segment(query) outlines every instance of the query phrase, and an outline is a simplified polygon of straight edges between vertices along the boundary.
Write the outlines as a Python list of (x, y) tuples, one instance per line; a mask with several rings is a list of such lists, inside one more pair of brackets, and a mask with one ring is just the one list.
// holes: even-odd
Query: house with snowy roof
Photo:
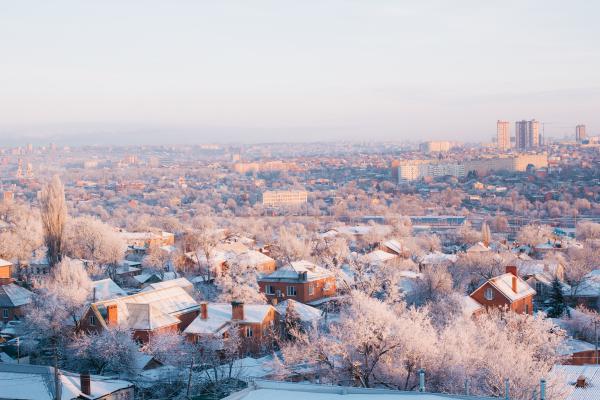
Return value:
[[(132, 383), (123, 380), (87, 374), (81, 374), (60, 370), (58, 374), (58, 385), (55, 384), (55, 371), (53, 367), (21, 364), (8, 364), (0, 363), (0, 399), (39, 400), (77, 400), (81, 399), (94, 400), (134, 400), (134, 387)], [(56, 395), (56, 387), (60, 392)]]
[(518, 271), (516, 266), (507, 266), (505, 274), (489, 279), (473, 292), (470, 297), (487, 309), (494, 308), (506, 308), (517, 313), (533, 314), (533, 298), (536, 294), (535, 290), (521, 278), (518, 275)]
[(92, 282), (92, 301), (99, 301), (111, 299), (116, 297), (120, 297), (127, 296), (127, 293), (120, 287), (110, 278), (98, 280)]
[(117, 326), (132, 330), (135, 339), (144, 343), (148, 341), (152, 334), (170, 331), (183, 331), (196, 317), (199, 313), (200, 308), (197, 302), (179, 285), (165, 288), (144, 291), (131, 295), (92, 303), (85, 312), (81, 322), (82, 329), (86, 331), (97, 332), (112, 326)]
[(237, 301), (229, 303), (212, 303), (204, 302), (200, 303), (200, 313), (183, 331), (190, 341), (201, 344), (203, 340), (211, 338), (220, 338), (227, 339), (230, 329), (238, 329), (241, 340), (241, 353), (259, 354), (267, 347), (273, 339), (272, 333), (276, 329), (277, 311), (273, 306), (266, 304), (247, 304)]
[(222, 400), (272, 400), (276, 399), (297, 400), (311, 399), (326, 400), (336, 400), (340, 399), (357, 400), (445, 400), (453, 399), (472, 400), (492, 400), (492, 398), (476, 396), (467, 396), (409, 391), (404, 391), (382, 388), (362, 388), (356, 387), (314, 384), (263, 380), (254, 380), (247, 388), (231, 394)]
[(323, 318), (323, 312), (316, 308), (296, 301), (292, 299), (288, 299), (275, 305), (280, 321), (280, 331), (284, 334), (286, 334), (286, 321), (296, 320), (295, 322), (299, 324), (299, 328), (306, 330), (311, 328)]
[(31, 301), (32, 297), (32, 293), (28, 290), (14, 283), (14, 281), (11, 276), (12, 263), (0, 259), (0, 322), (5, 324), (9, 321), (17, 319), (18, 320), (23, 314), (23, 310)]
[(332, 297), (336, 295), (336, 279), (333, 273), (306, 260), (292, 262), (283, 266), (272, 273), (261, 277), (258, 280), (260, 291), (264, 293), (270, 302), (275, 304), (290, 298), (303, 303), (316, 306), (328, 301)]
[(144, 287), (141, 291), (143, 292), (147, 292), (155, 290), (164, 289), (174, 287), (180, 287), (185, 290), (188, 294), (193, 295), (195, 291), (192, 281), (191, 283), (187, 278), (178, 278), (164, 281), (160, 282), (151, 283)]

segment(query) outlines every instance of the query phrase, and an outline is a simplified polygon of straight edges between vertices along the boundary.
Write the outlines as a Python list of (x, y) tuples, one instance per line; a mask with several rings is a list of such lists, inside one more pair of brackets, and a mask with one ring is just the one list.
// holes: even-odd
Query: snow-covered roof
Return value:
[[(585, 365), (581, 366), (571, 365), (555, 365), (552, 370), (552, 374), (559, 374), (564, 377), (571, 390), (565, 399), (566, 400), (588, 400), (600, 398), (600, 366), (594, 365)], [(586, 387), (582, 388), (575, 387), (575, 384), (580, 376), (585, 377)]]
[(274, 259), (258, 251), (252, 250), (248, 250), (248, 251), (238, 254), (235, 260), (238, 264), (248, 266), (255, 266), (267, 263), (274, 262)]
[(126, 324), (129, 329), (140, 330), (153, 330), (159, 328), (178, 324), (180, 320), (162, 311), (159, 307), (152, 304), (144, 304), (128, 303), (126, 306), (128, 316)]
[(365, 256), (369, 263), (377, 265), (378, 264), (384, 263), (397, 257), (399, 256), (377, 249), (365, 255)]
[[(232, 319), (232, 305), (229, 303), (209, 303), (207, 306), (207, 318), (203, 319), (201, 315), (197, 316), (191, 324), (185, 329), (184, 333), (193, 334), (214, 334), (219, 332), (229, 325)], [(236, 322), (241, 323), (262, 323), (265, 319), (270, 311), (274, 309), (273, 306), (264, 304), (244, 304), (244, 319)]]
[(264, 276), (259, 280), (266, 281), (275, 281), (296, 280), (300, 279), (300, 275), (306, 271), (307, 281), (317, 280), (333, 276), (331, 272), (321, 267), (320, 267), (309, 261), (302, 260), (298, 261), (292, 262), (278, 269), (272, 273)]
[(95, 290), (95, 295), (96, 301), (108, 300), (113, 298), (118, 297), (126, 296), (127, 294), (124, 290), (117, 285), (112, 279), (108, 278), (106, 279), (98, 280), (92, 282), (92, 290)]
[(483, 243), (481, 242), (479, 242), (471, 246), (466, 250), (468, 254), (469, 253), (474, 253), (489, 252), (490, 250), (490, 248)]
[(0, 258), (0, 267), (11, 266), (12, 266), (12, 263), (6, 260)]
[(592, 271), (586, 275), (578, 287), (577, 286), (576, 296), (581, 297), (596, 297), (600, 296), (600, 269)]
[[(53, 367), (21, 364), (0, 364), (0, 398), (6, 399), (29, 400), (54, 400), (54, 371)], [(61, 400), (72, 400), (77, 398), (96, 399), (102, 398), (115, 392), (132, 387), (132, 383), (122, 380), (114, 379), (102, 376), (91, 375), (90, 383), (91, 395), (84, 395), (81, 391), (79, 374), (61, 370), (60, 376), (61, 388)]]
[(463, 307), (463, 313), (468, 316), (472, 315), (476, 312), (484, 308), (483, 305), (478, 302), (469, 296), (461, 296), (462, 303)]
[(365, 235), (369, 233), (374, 230), (381, 234), (387, 234), (391, 231), (391, 227), (386, 225), (356, 225), (354, 226), (342, 226), (334, 228), (334, 230), (342, 234), (350, 236), (354, 236), (354, 235), (358, 236)]
[(591, 351), (595, 350), (595, 345), (584, 341), (572, 338), (568, 338), (565, 342), (563, 346), (559, 347), (559, 355), (571, 355), (575, 353), (586, 351)]
[(384, 246), (398, 254), (402, 253), (402, 245), (397, 240), (393, 239), (392, 239), (384, 242), (383, 245)]
[(154, 290), (163, 289), (173, 287), (179, 287), (183, 288), (187, 292), (191, 294), (194, 290), (193, 284), (186, 278), (182, 277), (182, 278), (173, 279), (155, 283), (150, 284), (140, 291), (145, 292)]
[(318, 309), (302, 303), (296, 301), (292, 299), (288, 299), (278, 304), (275, 307), (278, 313), (283, 317), (285, 317), (289, 306), (292, 306), (299, 319), (303, 322), (312, 322), (321, 319), (322, 315), (322, 311)]
[(13, 283), (8, 284), (0, 286), (0, 307), (17, 307), (25, 305), (30, 303), (32, 296), (32, 292)]
[[(297, 383), (277, 381), (271, 381), (255, 380), (248, 388), (232, 394), (223, 400), (277, 400), (281, 399), (292, 400), (303, 400), (307, 399), (318, 400), (440, 400), (454, 398), (458, 397), (449, 395), (425, 393), (420, 393), (416, 391), (402, 391), (387, 389), (369, 389), (365, 388)], [(473, 400), (485, 398), (472, 396), (467, 398)]]
[(163, 326), (172, 325), (180, 321), (174, 317), (185, 312), (197, 310), (199, 307), (195, 300), (182, 288), (178, 286), (141, 292), (132, 295), (95, 303), (93, 305), (100, 313), (106, 319), (106, 307), (110, 305), (117, 305), (117, 321), (119, 325), (132, 329), (154, 329)]
[(458, 257), (456, 254), (446, 254), (438, 251), (434, 251), (425, 255), (420, 258), (421, 263), (426, 264), (433, 264), (452, 263), (457, 261)]
[(499, 276), (489, 279), (488, 282), (503, 294), (508, 299), (513, 302), (527, 296), (536, 294), (536, 291), (527, 284), (524, 280), (519, 277), (516, 277), (517, 284), (516, 287), (516, 293), (512, 288), (512, 283), (514, 275), (510, 273), (506, 273)]
[(536, 260), (529, 258), (529, 260), (518, 259), (516, 263), (518, 268), (519, 273), (523, 276), (546, 273), (549, 273), (553, 275), (557, 274), (561, 266), (558, 262), (548, 262), (541, 260)]

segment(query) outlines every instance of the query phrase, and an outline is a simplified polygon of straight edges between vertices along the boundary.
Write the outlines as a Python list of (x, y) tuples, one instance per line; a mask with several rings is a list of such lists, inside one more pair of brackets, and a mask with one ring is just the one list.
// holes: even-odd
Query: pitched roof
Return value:
[(283, 317), (285, 317), (290, 303), (302, 322), (310, 322), (315, 321), (321, 319), (322, 315), (322, 311), (314, 307), (296, 301), (292, 299), (288, 299), (278, 304), (275, 307), (278, 313)]
[[(4, 399), (37, 400), (54, 400), (54, 368), (47, 366), (20, 364), (8, 364), (0, 363), (0, 397)], [(79, 374), (61, 370), (59, 375), (61, 384), (61, 400), (71, 400), (76, 398), (95, 399), (103, 398), (107, 395), (133, 386), (130, 382), (95, 375), (91, 375), (91, 396), (84, 395), (81, 391)]]
[(12, 266), (12, 263), (6, 260), (2, 259), (0, 259), (0, 267), (8, 266)]
[[(571, 387), (571, 392), (567, 395), (566, 400), (588, 400), (600, 398), (600, 366), (592, 365), (574, 366), (576, 365), (555, 365), (552, 370), (552, 374), (559, 374), (564, 377), (566, 381)], [(586, 387), (582, 388), (575, 387), (576, 382), (581, 375), (586, 378)]]
[[(230, 303), (209, 303), (207, 306), (207, 318), (203, 320), (201, 316), (196, 317), (192, 323), (184, 330), (184, 333), (193, 334), (215, 334), (223, 331), (230, 325), (232, 318), (232, 307)], [(242, 323), (262, 323), (267, 316), (268, 312), (275, 307), (265, 304), (244, 304), (244, 320), (235, 322)]]
[(154, 329), (163, 326), (172, 325), (179, 322), (176, 316), (186, 312), (197, 310), (199, 307), (196, 301), (182, 288), (177, 286), (167, 288), (145, 291), (132, 295), (99, 302), (94, 303), (92, 307), (96, 309), (105, 320), (107, 316), (107, 305), (117, 305), (117, 319), (119, 325), (132, 329)]
[[(536, 291), (527, 284), (524, 280), (519, 277), (516, 277), (517, 281), (517, 292), (513, 291), (512, 286), (512, 280), (514, 275), (510, 273), (506, 273), (499, 276), (492, 278), (487, 281), (505, 296), (509, 301), (513, 302), (527, 296), (532, 296), (536, 294)], [(481, 289), (485, 284), (481, 285), (475, 292)]]
[(13, 283), (8, 284), (0, 286), (0, 307), (17, 307), (25, 305), (30, 303), (32, 296), (32, 292)]
[(181, 321), (175, 317), (163, 312), (156, 306), (152, 304), (143, 304), (129, 303), (126, 304), (127, 314), (127, 319), (126, 324), (128, 328), (136, 330), (152, 330), (163, 327), (177, 324)]
[(149, 285), (140, 291), (145, 292), (159, 289), (163, 289), (173, 287), (179, 287), (183, 288), (187, 292), (191, 294), (194, 289), (192, 283), (186, 278), (178, 278), (174, 279), (149, 284)]
[(96, 301), (99, 301), (111, 299), (117, 297), (127, 296), (127, 293), (120, 287), (111, 279), (107, 277), (107, 279), (98, 280), (92, 282), (92, 289), (95, 290)]
[(331, 272), (310, 262), (305, 260), (292, 262), (278, 269), (272, 273), (260, 278), (261, 281), (272, 281), (291, 280), (295, 281), (300, 279), (300, 274), (306, 272), (307, 274), (307, 281), (317, 280), (333, 276)]

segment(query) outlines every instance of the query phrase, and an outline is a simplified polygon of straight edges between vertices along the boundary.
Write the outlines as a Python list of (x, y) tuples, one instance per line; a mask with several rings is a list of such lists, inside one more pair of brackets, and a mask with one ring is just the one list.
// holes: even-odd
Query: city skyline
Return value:
[[(600, 35), (592, 16), (597, 5), (576, 1), (567, 8), (557, 1), (506, 2), (489, 8), (470, 0), (450, 5), (437, 0), (414, 3), (339, 1), (293, 3), (260, 1), (251, 7), (238, 1), (167, 4), (150, 0), (142, 8), (134, 1), (119, 2), (119, 7), (58, 1), (51, 6), (40, 1), (36, 7), (7, 2), (0, 17), (0, 35), (11, 40), (0, 41), (0, 50), (5, 56), (0, 71), (0, 139), (13, 143), (25, 136), (44, 139), (53, 138), (87, 144), (113, 141), (117, 144), (187, 142), (249, 142), (339, 140), (434, 140), (489, 141), (496, 133), (492, 122), (501, 119), (515, 121), (535, 117), (545, 123), (546, 137), (571, 135), (576, 124), (586, 124), (588, 136), (597, 134), (600, 120), (593, 107), (600, 102), (600, 82), (597, 74), (600, 58), (594, 38)], [(495, 28), (498, 20), (505, 20), (502, 31)]]

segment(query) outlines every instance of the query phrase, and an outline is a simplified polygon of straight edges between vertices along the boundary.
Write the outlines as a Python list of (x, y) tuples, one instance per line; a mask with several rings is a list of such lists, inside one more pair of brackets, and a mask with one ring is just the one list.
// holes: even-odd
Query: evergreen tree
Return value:
[(566, 307), (565, 301), (562, 290), (562, 284), (556, 276), (553, 280), (552, 285), (550, 299), (550, 309), (548, 313), (549, 317), (556, 318), (561, 317), (565, 313)]

